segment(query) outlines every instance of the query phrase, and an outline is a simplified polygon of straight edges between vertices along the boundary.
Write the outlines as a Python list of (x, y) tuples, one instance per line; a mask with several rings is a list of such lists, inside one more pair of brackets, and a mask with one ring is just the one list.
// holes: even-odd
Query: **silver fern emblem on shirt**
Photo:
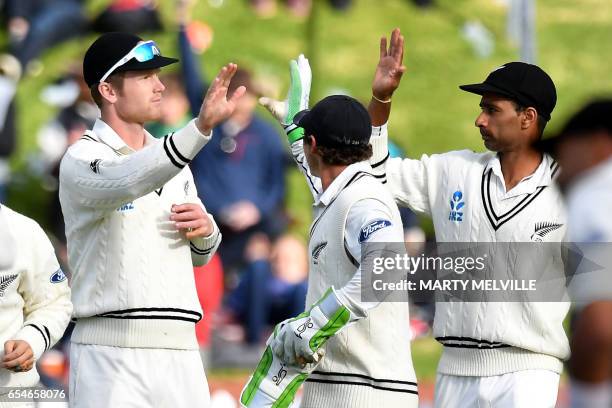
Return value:
[(313, 263), (316, 264), (318, 264), (318, 260), (320, 255), (323, 250), (327, 245), (327, 242), (322, 242), (324, 243), (319, 244), (313, 249), (312, 254)]
[(564, 225), (562, 224), (550, 222), (540, 222), (535, 224), (534, 232), (531, 237), (531, 240), (535, 242), (539, 242), (543, 241), (544, 237), (551, 232), (560, 228)]
[(16, 274), (11, 274), (13, 275), (8, 275), (0, 277), (0, 297), (4, 296), (5, 291), (12, 282), (16, 279), (18, 275)]

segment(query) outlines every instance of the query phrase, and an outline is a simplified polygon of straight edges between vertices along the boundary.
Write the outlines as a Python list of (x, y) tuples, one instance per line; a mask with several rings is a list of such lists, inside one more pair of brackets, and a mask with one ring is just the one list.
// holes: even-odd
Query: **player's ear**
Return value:
[(531, 107), (527, 107), (522, 113), (523, 113), (523, 117), (521, 123), (521, 125), (522, 129), (526, 129), (533, 125), (534, 123), (537, 127), (537, 122), (538, 114), (535, 108)]
[(316, 148), (317, 144), (316, 140), (313, 135), (309, 135), (304, 137), (304, 148), (309, 150), (308, 151), (312, 154), (315, 150), (315, 146)]
[(107, 100), (108, 102), (112, 104), (116, 102), (117, 98), (117, 91), (110, 83), (106, 82), (102, 82), (98, 84), (98, 90), (103, 99)]

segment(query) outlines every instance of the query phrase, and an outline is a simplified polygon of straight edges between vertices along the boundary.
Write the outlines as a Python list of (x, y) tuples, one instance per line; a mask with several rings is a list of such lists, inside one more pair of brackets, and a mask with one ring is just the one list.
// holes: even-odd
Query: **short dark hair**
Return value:
[(262, 95), (260, 93), (255, 85), (253, 79), (251, 72), (246, 69), (242, 68), (238, 68), (233, 77), (228, 87), (228, 95), (233, 95), (237, 88), (244, 85), (249, 93), (258, 97)]
[[(110, 83), (114, 87), (118, 89), (122, 89), (125, 76), (125, 72), (120, 72), (118, 73), (114, 73), (110, 76), (109, 76), (105, 82)], [(91, 85), (90, 90), (92, 98), (98, 107), (102, 109), (103, 98), (98, 89), (99, 83)]]
[[(545, 118), (538, 113), (537, 120), (538, 133), (538, 137), (541, 138), (544, 132), (544, 130), (548, 122)], [(515, 101), (511, 101), (514, 103), (517, 113), (524, 112), (528, 107), (519, 103)]]
[[(339, 147), (327, 147), (318, 145), (317, 148), (320, 153), (323, 163), (327, 165), (348, 165), (367, 160), (372, 156), (373, 152), (371, 144), (365, 145), (350, 145)], [(304, 138), (304, 143), (309, 144), (309, 137)]]

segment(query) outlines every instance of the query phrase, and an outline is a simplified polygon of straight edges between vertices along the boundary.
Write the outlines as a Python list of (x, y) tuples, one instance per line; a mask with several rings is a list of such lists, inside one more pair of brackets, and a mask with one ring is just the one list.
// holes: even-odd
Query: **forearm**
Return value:
[(314, 176), (311, 172), (303, 150), (303, 140), (299, 140), (291, 144), (291, 150), (293, 158), (297, 166), (300, 171), (305, 177), (312, 195), (315, 200), (321, 193), (322, 191), (321, 181), (319, 177)]
[[(380, 126), (387, 123), (389, 119), (390, 115), (391, 107), (391, 97), (385, 97), (385, 99), (380, 98), (377, 100), (373, 95), (368, 106), (368, 110), (372, 124), (372, 126)], [(383, 103), (379, 101), (382, 100), (388, 100), (388, 103)]]
[(370, 142), (373, 152), (373, 154), (369, 161), (375, 175), (379, 177), (380, 181), (384, 184), (386, 183), (386, 165), (389, 157), (388, 144), (387, 124), (385, 123), (379, 126), (372, 126), (372, 132)]
[(161, 187), (180, 172), (210, 139), (211, 135), (202, 135), (192, 121), (183, 129), (132, 154), (104, 159), (97, 158), (95, 152), (68, 152), (62, 163), (60, 174), (60, 182), (76, 201), (83, 206), (104, 209), (111, 209), (145, 195)]

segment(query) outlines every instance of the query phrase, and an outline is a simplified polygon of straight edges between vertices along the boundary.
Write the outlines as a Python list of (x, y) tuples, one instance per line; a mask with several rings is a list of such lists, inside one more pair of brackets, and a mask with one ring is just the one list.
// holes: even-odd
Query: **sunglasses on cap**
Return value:
[(156, 56), (160, 56), (161, 52), (154, 41), (150, 40), (150, 41), (143, 42), (137, 45), (129, 52), (109, 69), (101, 78), (99, 82), (103, 82), (118, 68), (125, 64), (133, 58), (134, 58), (139, 62), (145, 62), (151, 60)]

